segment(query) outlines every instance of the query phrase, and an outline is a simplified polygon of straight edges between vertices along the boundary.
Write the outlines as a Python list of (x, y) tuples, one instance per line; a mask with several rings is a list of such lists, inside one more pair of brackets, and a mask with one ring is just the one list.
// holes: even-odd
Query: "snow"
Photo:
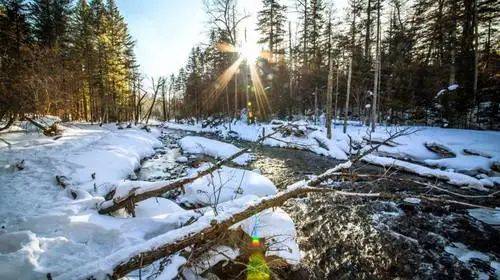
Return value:
[(173, 213), (185, 211), (174, 202), (168, 199), (163, 198), (159, 197), (154, 198), (150, 198), (145, 200), (138, 203), (135, 209), (135, 213), (137, 218), (144, 217), (155, 217)]
[[(114, 125), (97, 126), (84, 124), (63, 124), (63, 137), (55, 139), (36, 133), (10, 133), (1, 135), (10, 145), (0, 142), (0, 227), (0, 279), (42, 279), (49, 272), (54, 279), (79, 279), (94, 276), (98, 279), (105, 278), (115, 266), (137, 254), (197, 233), (217, 222), (229, 221), (234, 214), (277, 195), (277, 189), (271, 181), (257, 172), (224, 166), (220, 170), (196, 180), (186, 186), (186, 193), (179, 196), (175, 202), (165, 198), (150, 198), (137, 204), (135, 219), (121, 212), (117, 216), (98, 215), (97, 208), (114, 202), (104, 200), (104, 196), (111, 190), (115, 191), (113, 199), (120, 199), (132, 192), (138, 193), (159, 188), (174, 181), (147, 182), (127, 180), (141, 164), (141, 160), (154, 154), (156, 148), (163, 146), (158, 139), (159, 131), (153, 127), (151, 133), (136, 128), (119, 129)], [(363, 160), (386, 166), (393, 166), (425, 176), (442, 179), (451, 184), (473, 187), (484, 190), (500, 182), (491, 165), (500, 161), (499, 132), (473, 131), (431, 128), (423, 128), (415, 133), (398, 139), (394, 147), (384, 146), (376, 153), (366, 156)], [(237, 224), (249, 235), (256, 233), (267, 240), (271, 249), (266, 254), (282, 257), (291, 263), (298, 263), (300, 259), (293, 222), (283, 210), (277, 208), (264, 211)], [(327, 139), (325, 128), (303, 122), (295, 123), (307, 132), (305, 137), (276, 135), (264, 141), (263, 145), (303, 149), (322, 155), (346, 161), (349, 151), (349, 138), (335, 129), (333, 139)], [(276, 124), (263, 124), (249, 125), (236, 121), (230, 127), (221, 125), (213, 128), (203, 128), (199, 125), (164, 124), (168, 127), (193, 131), (218, 133), (226, 137), (233, 135), (242, 140), (255, 141), (263, 134), (271, 134)], [(202, 137), (189, 136), (182, 139), (180, 145), (186, 153), (200, 153), (221, 159), (240, 151), (236, 146)], [(171, 279), (187, 260), (177, 255), (171, 255), (171, 262), (161, 274), (162, 279)], [(498, 210), (486, 213), (484, 209), (473, 209), (468, 212), (474, 218), (493, 225), (498, 225)], [(443, 158), (425, 148), (424, 143), (435, 142), (456, 154), (456, 158)], [(366, 135), (366, 127), (350, 125), (347, 131), (354, 141), (362, 142)], [(384, 139), (392, 128), (379, 126), (371, 139)], [(209, 207), (195, 211), (182, 209), (177, 203), (198, 204)], [(55, 175), (64, 176), (70, 184), (65, 190), (56, 184)], [(211, 165), (204, 164), (198, 168), (188, 169), (188, 178)], [(246, 164), (252, 158), (248, 153), (236, 159), (235, 163)], [(172, 151), (171, 158), (183, 162), (187, 160)], [(286, 190), (290, 191), (304, 186), (303, 180)], [(341, 167), (348, 167), (352, 164), (348, 160)], [(328, 172), (337, 172), (339, 168), (333, 168)], [(17, 168), (24, 159), (23, 168)], [(476, 177), (466, 175), (473, 171)], [(73, 200), (72, 193), (78, 197)]]
[[(500, 183), (493, 178), (498, 177), (492, 169), (492, 165), (500, 163), (500, 132), (457, 129), (448, 129), (433, 127), (395, 127), (379, 125), (374, 133), (368, 134), (369, 128), (361, 125), (349, 124), (347, 128), (347, 134), (342, 134), (342, 127), (334, 124), (333, 139), (326, 139), (326, 129), (322, 126), (317, 126), (305, 121), (293, 123), (306, 130), (306, 137), (300, 137), (290, 136), (284, 137), (278, 133), (263, 141), (263, 145), (300, 149), (341, 160), (347, 159), (350, 150), (348, 134), (356, 142), (361, 143), (370, 137), (374, 140), (383, 140), (398, 129), (409, 128), (413, 133), (398, 138), (391, 146), (383, 145), (369, 157), (365, 157), (364, 161), (386, 166), (394, 165), (407, 171), (423, 176), (442, 179), (457, 186), (468, 186), (485, 191), (487, 187)], [(275, 120), (269, 123), (247, 124), (240, 121), (233, 122), (229, 127), (228, 123), (211, 128), (202, 128), (200, 124), (181, 124), (168, 122), (163, 125), (168, 128), (199, 132), (215, 133), (227, 137), (234, 137), (247, 141), (255, 141), (264, 134), (271, 134), (274, 128), (287, 122)], [(426, 148), (425, 143), (434, 143), (457, 155), (452, 158), (443, 158)], [(471, 176), (486, 175), (478, 179)], [(470, 154), (471, 150), (476, 155)]]
[[(257, 203), (266, 197), (276, 194), (277, 190), (272, 182), (258, 173), (224, 166), (212, 176), (208, 175), (197, 180), (186, 186), (186, 193), (178, 199), (208, 205), (216, 198), (212, 186), (220, 192), (217, 209), (210, 207), (198, 210), (184, 210), (174, 201), (164, 198), (151, 198), (137, 203), (134, 219), (121, 210), (114, 216), (97, 214), (98, 207), (113, 202), (104, 200), (104, 196), (113, 190), (115, 199), (120, 199), (132, 192), (138, 193), (159, 188), (174, 181), (160, 181), (154, 182), (125, 180), (140, 166), (141, 160), (154, 154), (156, 148), (162, 145), (158, 139), (159, 131), (153, 128), (151, 133), (136, 128), (119, 129), (114, 125), (97, 126), (82, 124), (64, 124), (62, 137), (56, 140), (37, 133), (13, 133), (2, 135), (12, 145), (0, 147), (0, 169), (2, 193), (0, 206), (0, 279), (43, 279), (49, 272), (54, 279), (83, 279), (93, 275), (96, 279), (105, 279), (115, 266), (136, 254), (179, 239), (207, 228), (215, 221), (224, 221), (231, 219), (232, 215)], [(186, 260), (174, 253), (158, 279), (172, 279)], [(239, 148), (217, 141), (217, 147), (211, 152), (211, 156), (223, 158)], [(285, 224), (284, 213), (274, 221), (283, 220), (284, 233), (295, 236), (293, 223), (289, 217)], [(64, 190), (56, 184), (55, 175), (63, 176), (69, 184)], [(282, 241), (285, 246), (299, 252), (294, 238)], [(205, 164), (196, 169), (190, 169), (187, 176), (193, 176), (211, 165)], [(209, 149), (214, 147), (210, 139), (203, 138), (199, 141)], [(176, 152), (166, 151), (172, 162), (179, 156)], [(297, 262), (299, 255), (286, 254), (281, 255)], [(16, 167), (24, 159), (24, 169), (20, 170)], [(244, 155), (241, 165), (249, 160), (249, 155)], [(73, 200), (72, 193), (77, 193), (77, 198)]]
[(291, 264), (298, 264), (301, 258), (300, 251), (296, 242), (296, 232), (293, 220), (290, 217), (287, 213), (280, 208), (266, 210), (233, 226), (234, 227), (239, 227), (250, 236), (256, 236), (261, 238), (265, 238), (268, 249), (266, 252), (266, 256), (277, 256), (285, 260)]
[[(463, 243), (456, 242), (451, 245), (445, 247), (445, 251), (450, 254), (456, 257), (460, 261), (468, 265), (474, 259), (480, 260), (485, 262), (489, 264), (490, 268), (481, 268), (481, 270), (485, 269), (494, 272), (497, 279), (500, 277), (500, 263), (496, 261), (494, 257), (488, 254), (479, 251), (471, 250)], [(479, 271), (477, 279), (491, 279), (488, 274), (482, 271)]]
[(489, 256), (484, 253), (477, 251), (469, 250), (466, 245), (456, 242), (458, 243), (453, 243), (453, 246), (446, 246), (445, 249), (446, 252), (453, 255), (459, 259), (460, 261), (465, 263), (468, 262), (473, 259), (477, 259), (485, 261), (489, 261), (490, 260), (490, 256)]
[(500, 208), (496, 208), (495, 210), (478, 208), (474, 209), (470, 209), (468, 210), (468, 214), (476, 219), (493, 226), (500, 226)]
[[(184, 152), (188, 153), (197, 154), (202, 154), (213, 157), (219, 159), (224, 159), (228, 158), (232, 155), (240, 151), (240, 149), (233, 145), (219, 141), (197, 136), (186, 136), (179, 141), (180, 146)], [(234, 159), (233, 162), (240, 165), (244, 165), (248, 163), (252, 158), (248, 153), (246, 153)]]
[[(245, 195), (255, 195), (261, 197), (276, 194), (277, 190), (275, 186), (269, 179), (262, 175), (252, 171), (223, 166), (213, 173), (200, 178), (189, 184), (185, 188), (185, 194), (181, 195), (177, 198), (179, 203), (195, 205), (200, 204), (205, 206), (210, 205), (216, 205), (222, 202), (226, 202)], [(196, 170), (191, 170), (191, 174), (195, 174)], [(202, 169), (209, 166), (201, 166)]]
[(410, 197), (411, 198), (405, 198), (404, 201), (408, 203), (415, 204), (420, 204), (421, 202), (422, 201), (418, 198), (414, 198)]
[(481, 188), (483, 185), (480, 180), (467, 175), (462, 174), (453, 172), (430, 168), (416, 164), (396, 159), (371, 155), (365, 155), (362, 160), (369, 163), (386, 167), (396, 167), (399, 169), (417, 174), (421, 176), (434, 178), (438, 178), (446, 181), (451, 184), (461, 186), (471, 186)]
[(491, 170), (491, 167), (493, 163), (493, 160), (480, 156), (476, 156), (470, 155), (472, 156), (467, 156), (467, 160), (464, 160), (464, 157), (460, 157), (437, 159), (428, 159), (424, 161), (427, 165), (435, 167), (443, 168), (448, 169), (454, 169), (459, 172), (476, 171), (480, 171), (487, 174), (487, 170)]
[[(158, 199), (159, 207), (153, 209), (154, 200), (139, 203), (138, 211), (140, 218), (132, 219), (99, 215), (96, 211), (96, 204), (103, 201), (102, 194), (112, 186), (117, 185), (140, 165), (140, 160), (154, 153), (154, 149), (162, 144), (156, 139), (159, 134), (155, 128), (149, 133), (136, 128), (119, 130), (113, 125), (96, 126), (79, 124), (63, 126), (64, 131), (62, 137), (56, 140), (37, 133), (12, 133), (2, 135), (12, 146), (0, 148), (0, 173), (2, 193), (0, 199), (0, 275), (2, 279), (45, 279), (47, 273), (51, 273), (52, 277), (64, 279), (75, 279), (60, 276), (67, 271), (105, 257), (116, 251), (153, 238), (163, 232), (177, 228), (197, 214), (191, 211), (186, 211), (164, 199)], [(79, 194), (75, 201), (68, 193), (56, 184), (55, 175), (65, 176), (71, 184), (70, 188)], [(25, 160), (25, 167), (22, 171), (15, 168), (15, 163)], [(158, 215), (165, 212), (170, 215)], [(96, 179), (91, 179), (94, 172)]]
[(454, 90), (458, 89), (459, 85), (457, 84), (452, 84), (448, 86), (448, 90), (450, 91), (454, 91)]

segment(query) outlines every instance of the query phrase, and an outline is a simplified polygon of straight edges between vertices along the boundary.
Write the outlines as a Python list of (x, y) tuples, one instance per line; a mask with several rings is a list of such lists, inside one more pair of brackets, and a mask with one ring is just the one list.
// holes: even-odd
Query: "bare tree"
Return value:
[(351, 27), (351, 52), (349, 60), (349, 65), (347, 85), (347, 89), (345, 106), (344, 119), (343, 133), (345, 134), (347, 130), (348, 113), (349, 109), (349, 103), (351, 91), (352, 71), (353, 65), (353, 61), (355, 45), (356, 23), (357, 16), (358, 2), (354, 0), (351, 5), (352, 9), (352, 18), (353, 16)]
[[(237, 4), (237, 0), (204, 0), (205, 9), (210, 19), (210, 23), (222, 34), (221, 38), (227, 38), (229, 44), (236, 48), (238, 44), (237, 36), (239, 27), (242, 22), (250, 16), (245, 13), (242, 14), (238, 13), (236, 8)], [(234, 94), (235, 96), (234, 109), (235, 118), (238, 113), (238, 70), (234, 75)], [(234, 52), (234, 61), (238, 60), (238, 53)]]
[(165, 78), (159, 77), (155, 84), (155, 79), (152, 77), (151, 79), (153, 91), (153, 97), (151, 105), (148, 111), (145, 119), (146, 119), (145, 125), (147, 126), (148, 123), (152, 113), (157, 97), (158, 93), (163, 86), (165, 81), (164, 79)]

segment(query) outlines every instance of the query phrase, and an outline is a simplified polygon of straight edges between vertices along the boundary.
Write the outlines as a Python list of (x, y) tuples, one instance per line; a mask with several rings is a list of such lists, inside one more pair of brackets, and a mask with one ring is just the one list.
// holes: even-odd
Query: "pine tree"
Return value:
[(39, 44), (48, 47), (53, 47), (64, 43), (67, 37), (67, 32), (70, 13), (70, 0), (35, 0), (31, 3), (30, 8), (33, 24), (34, 34)]
[(257, 30), (259, 31), (262, 37), (258, 42), (259, 43), (268, 45), (268, 49), (271, 54), (275, 54), (279, 53), (283, 51), (283, 46), (279, 45), (283, 42), (285, 34), (285, 27), (284, 27), (286, 19), (286, 5), (281, 4), (279, 0), (263, 0), (263, 8), (259, 11), (258, 16)]
[(26, 82), (30, 80), (31, 68), (31, 53), (30, 49), (31, 41), (30, 28), (27, 19), (27, 6), (24, 0), (0, 0), (0, 93), (0, 119), (6, 118), (9, 120), (6, 126), (0, 129), (4, 129), (11, 125), (17, 115), (27, 112), (35, 112), (38, 108), (31, 90), (31, 85)]
[(74, 8), (73, 15), (70, 27), (71, 33), (70, 39), (72, 47), (72, 56), (75, 62), (75, 74), (80, 82), (77, 86), (80, 93), (80, 116), (86, 120), (93, 119), (94, 114), (93, 105), (95, 101), (93, 94), (93, 81), (94, 57), (94, 47), (95, 41), (93, 37), (91, 25), (92, 18), (91, 17), (90, 8), (86, 0), (79, 0)]

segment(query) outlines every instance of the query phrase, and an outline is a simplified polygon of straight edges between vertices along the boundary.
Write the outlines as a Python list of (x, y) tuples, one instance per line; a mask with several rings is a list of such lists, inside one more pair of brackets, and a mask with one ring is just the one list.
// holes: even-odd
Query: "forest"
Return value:
[(94, 280), (117, 279), (177, 280), (428, 279), (500, 279), (500, 0), (0, 0), (0, 279)]
[[(158, 101), (152, 113), (158, 119), (195, 117), (199, 119), (213, 115), (236, 116), (250, 103), (250, 109), (259, 121), (301, 115), (315, 116), (331, 107), (334, 117), (368, 122), (372, 119), (386, 123), (497, 129), (499, 121), (498, 97), (499, 85), (498, 69), (499, 61), (499, 3), (493, 0), (436, 1), (420, 0), (411, 1), (391, 0), (349, 0), (345, 11), (337, 11), (334, 4), (324, 0), (276, 1), (263, 1), (256, 28), (260, 35), (258, 45), (245, 41), (247, 31), (239, 27), (249, 15), (239, 9), (236, 1), (204, 1), (209, 20), (206, 40), (193, 47), (185, 66), (176, 73), (161, 77), (146, 77), (139, 72), (134, 53), (134, 42), (114, 1), (38, 1), (4, 0), (1, 5), (1, 117), (7, 123), (26, 114), (55, 115), (65, 119), (99, 122), (137, 120), (147, 118), (152, 100)], [(246, 49), (253, 53), (251, 59), (237, 60)], [(328, 90), (332, 91), (332, 101), (328, 102)], [(145, 80), (149, 85), (153, 78), (153, 88), (144, 85)], [(334, 81), (328, 85), (329, 73)]]

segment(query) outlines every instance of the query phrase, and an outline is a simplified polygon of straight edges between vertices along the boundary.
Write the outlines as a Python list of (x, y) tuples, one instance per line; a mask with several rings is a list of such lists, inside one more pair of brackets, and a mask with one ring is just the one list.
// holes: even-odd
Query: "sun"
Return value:
[(253, 62), (257, 60), (260, 55), (261, 52), (258, 45), (256, 44), (247, 43), (240, 48), (240, 55), (246, 59), (248, 61)]

